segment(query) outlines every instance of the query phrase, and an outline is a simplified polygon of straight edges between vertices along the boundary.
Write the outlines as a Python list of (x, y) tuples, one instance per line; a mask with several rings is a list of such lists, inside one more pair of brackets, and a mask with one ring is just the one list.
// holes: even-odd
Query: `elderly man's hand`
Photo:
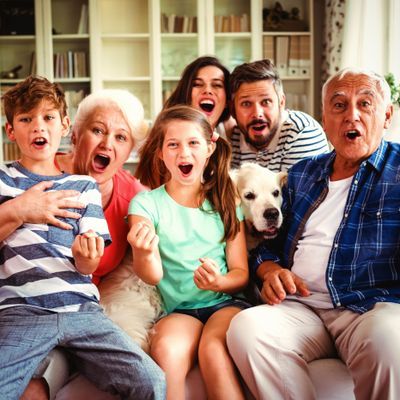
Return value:
[(261, 297), (265, 303), (272, 305), (281, 303), (285, 299), (287, 294), (293, 294), (297, 293), (302, 296), (308, 296), (310, 293), (306, 285), (303, 280), (289, 270), (284, 268), (273, 262), (267, 262), (265, 266), (265, 271), (263, 275), (263, 284), (261, 292)]

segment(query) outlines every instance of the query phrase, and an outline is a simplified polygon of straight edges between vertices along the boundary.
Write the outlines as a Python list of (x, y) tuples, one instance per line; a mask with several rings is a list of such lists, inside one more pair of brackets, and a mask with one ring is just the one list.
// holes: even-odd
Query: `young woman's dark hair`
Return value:
[(176, 88), (171, 95), (166, 101), (163, 107), (165, 109), (175, 105), (191, 105), (192, 91), (193, 85), (200, 69), (209, 66), (214, 66), (220, 69), (224, 75), (224, 86), (226, 95), (227, 103), (218, 121), (218, 123), (229, 120), (230, 114), (229, 109), (230, 91), (229, 80), (230, 76), (230, 72), (216, 57), (210, 56), (201, 56), (186, 66), (183, 72)]

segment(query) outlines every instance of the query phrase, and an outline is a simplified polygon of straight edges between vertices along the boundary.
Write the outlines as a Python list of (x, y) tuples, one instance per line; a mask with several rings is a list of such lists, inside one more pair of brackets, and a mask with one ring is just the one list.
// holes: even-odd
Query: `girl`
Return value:
[(248, 271), (243, 219), (240, 208), (235, 206), (235, 189), (228, 173), (230, 158), (230, 148), (227, 142), (213, 131), (205, 115), (199, 111), (187, 106), (175, 106), (161, 112), (147, 139), (142, 159), (152, 158), (153, 174), (168, 171), (168, 180), (163, 186), (146, 193), (141, 193), (132, 200), (129, 209), (129, 229), (128, 240), (132, 247), (135, 273), (144, 281), (157, 286), (161, 294), (167, 315), (156, 323), (151, 342), (150, 354), (167, 374), (167, 399), (185, 399), (184, 387), (185, 377), (198, 358), (209, 399), (244, 399), (243, 393), (225, 343), (226, 332), (232, 317), (249, 304), (233, 295), (245, 288), (248, 281)]
[[(229, 82), (230, 73), (221, 63), (217, 58), (210, 56), (203, 56), (196, 59), (186, 66), (179, 81), (175, 90), (167, 100), (164, 105), (164, 110), (175, 105), (189, 105), (199, 110), (206, 115), (212, 128), (216, 130), (220, 135), (226, 138), (231, 132), (236, 123), (230, 115), (228, 103), (230, 97)], [(166, 182), (166, 177), (162, 174), (154, 174), (152, 169), (151, 158), (148, 159), (144, 158), (142, 153), (147, 153), (147, 149), (143, 149), (139, 152), (140, 157), (143, 161), (138, 166), (136, 170), (136, 175), (144, 177), (149, 184), (150, 188), (155, 188)]]

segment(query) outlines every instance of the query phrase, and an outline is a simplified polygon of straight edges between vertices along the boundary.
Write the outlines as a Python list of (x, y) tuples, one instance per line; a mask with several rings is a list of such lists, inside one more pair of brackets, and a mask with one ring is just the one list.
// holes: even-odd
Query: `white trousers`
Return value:
[(330, 310), (314, 309), (295, 301), (287, 300), (279, 305), (263, 305), (244, 310), (234, 317), (227, 334), (227, 342), (229, 350), (245, 382), (256, 399), (281, 399), (312, 400), (317, 396), (308, 372), (308, 362), (323, 358), (339, 357), (345, 362), (353, 379), (355, 396), (359, 400), (400, 400), (400, 304), (388, 303), (379, 303), (370, 311), (362, 315), (345, 309), (334, 309)]

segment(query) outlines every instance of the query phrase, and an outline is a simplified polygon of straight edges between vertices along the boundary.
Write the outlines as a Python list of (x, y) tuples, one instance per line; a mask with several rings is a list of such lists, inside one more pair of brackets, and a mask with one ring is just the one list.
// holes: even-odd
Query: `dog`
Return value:
[(282, 172), (276, 173), (255, 163), (247, 162), (241, 165), (239, 169), (231, 170), (230, 175), (236, 187), (245, 219), (246, 231), (246, 239), (247, 249), (251, 250), (257, 246), (262, 240), (268, 240), (276, 237), (283, 221), (281, 209), (282, 201), (282, 187), (286, 184), (287, 178), (287, 172)]
[(123, 260), (113, 271), (112, 271), (103, 278), (98, 287), (100, 294), (100, 303), (104, 310), (106, 315), (140, 345), (143, 350), (148, 353), (149, 349), (149, 335), (155, 322), (162, 314), (162, 304), (160, 295), (156, 287), (145, 283), (137, 277), (133, 270), (132, 252), (129, 248)]

